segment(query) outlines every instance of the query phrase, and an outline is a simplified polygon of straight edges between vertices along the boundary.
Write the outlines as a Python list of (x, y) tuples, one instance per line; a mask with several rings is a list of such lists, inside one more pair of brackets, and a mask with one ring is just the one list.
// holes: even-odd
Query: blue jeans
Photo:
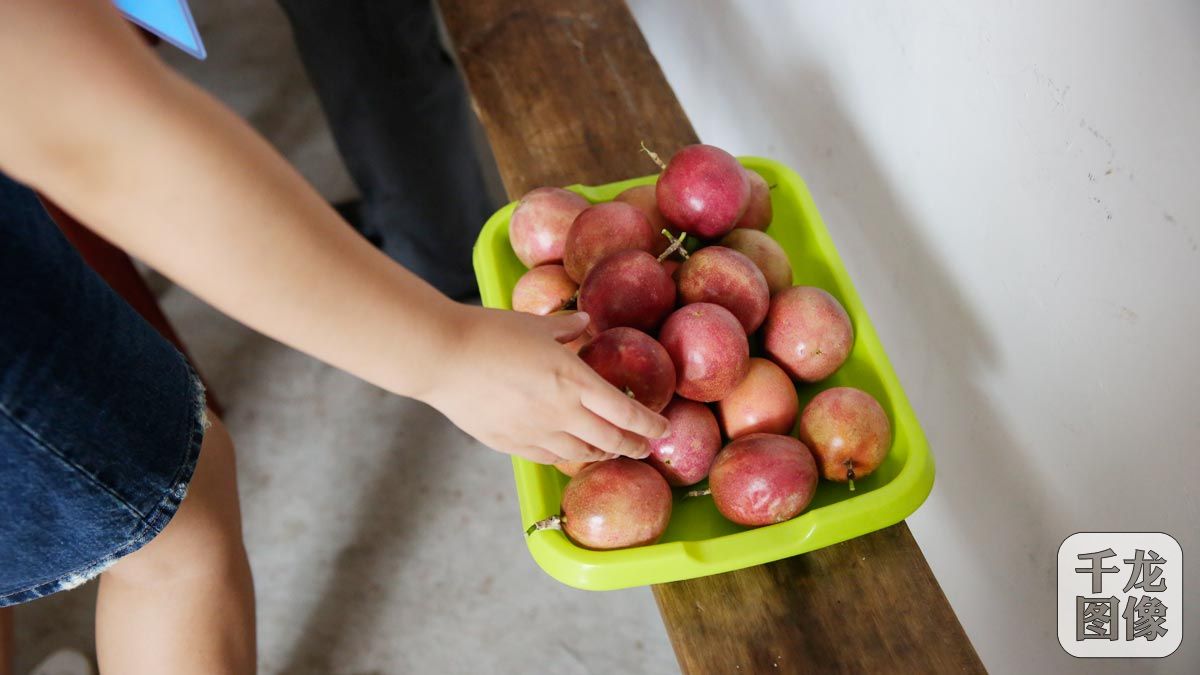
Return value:
[(30, 600), (86, 582), (123, 556), (132, 553), (156, 536), (176, 513), (196, 465), (205, 428), (203, 389), (185, 358), (130, 307), (84, 262), (46, 213), (32, 191), (0, 174), (0, 607)]

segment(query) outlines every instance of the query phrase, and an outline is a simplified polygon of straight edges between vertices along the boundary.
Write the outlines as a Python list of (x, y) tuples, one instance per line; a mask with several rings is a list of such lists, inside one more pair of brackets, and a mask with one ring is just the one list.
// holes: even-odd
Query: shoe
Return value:
[(375, 228), (364, 225), (362, 214), (362, 203), (360, 199), (337, 203), (332, 205), (336, 212), (356, 231), (377, 248), (382, 248), (383, 242), (382, 235)]
[(461, 303), (478, 304), (480, 293), (469, 258), (462, 260), (462, 264), (452, 270), (445, 265), (414, 258), (414, 252), (404, 249), (402, 244), (397, 244), (401, 237), (395, 237), (389, 246), (378, 227), (365, 223), (362, 200), (349, 201), (333, 204), (334, 209), (351, 227), (375, 247), (425, 280), (451, 299)]

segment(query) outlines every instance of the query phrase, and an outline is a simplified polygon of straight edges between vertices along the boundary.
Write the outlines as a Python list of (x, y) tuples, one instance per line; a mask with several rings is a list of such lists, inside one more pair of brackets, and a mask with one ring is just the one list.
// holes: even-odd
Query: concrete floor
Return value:
[[(264, 673), (664, 673), (676, 670), (674, 658), (648, 589), (593, 594), (564, 587), (541, 572), (524, 547), (508, 459), (480, 446), (427, 406), (395, 397), (256, 334), (215, 312), (181, 289), (166, 286), (162, 304), (226, 409), (226, 421), (236, 440), (245, 534), (257, 586), (260, 669)], [(164, 56), (220, 95), (266, 133), (330, 199), (353, 194), (292, 49), (284, 20), (271, 2), (192, 2), (211, 56), (203, 65), (164, 49)], [(52, 649), (69, 645), (91, 654), (95, 583), (17, 608), (17, 673), (23, 673)]]
[[(523, 673), (664, 673), (676, 668), (649, 590), (591, 593), (567, 588), (543, 574), (528, 555), (522, 539), (508, 460), (471, 440), (429, 407), (390, 395), (258, 335), (225, 318), (181, 290), (170, 289), (162, 302), (226, 407), (226, 420), (239, 447), (238, 465), (247, 544), (256, 579), (261, 673)], [(72, 645), (90, 652), (95, 584), (18, 607), (19, 674), (53, 648)]]

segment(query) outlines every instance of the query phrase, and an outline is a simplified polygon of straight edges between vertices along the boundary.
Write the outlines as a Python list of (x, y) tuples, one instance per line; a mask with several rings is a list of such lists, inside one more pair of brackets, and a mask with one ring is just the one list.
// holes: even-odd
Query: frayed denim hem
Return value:
[(138, 550), (159, 534), (176, 514), (185, 496), (197, 464), (204, 436), (211, 424), (207, 416), (205, 387), (189, 364), (189, 386), (193, 389), (192, 404), (188, 421), (188, 440), (182, 460), (172, 480), (170, 489), (156, 505), (141, 517), (141, 522), (126, 542), (102, 557), (56, 578), (0, 597), (0, 608), (27, 602), (59, 592), (74, 589), (97, 577), (122, 558)]

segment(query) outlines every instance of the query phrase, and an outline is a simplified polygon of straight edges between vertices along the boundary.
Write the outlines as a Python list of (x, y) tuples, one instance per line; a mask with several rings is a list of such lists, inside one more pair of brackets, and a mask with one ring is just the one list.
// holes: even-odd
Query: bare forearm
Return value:
[[(101, 232), (226, 313), (271, 336), (400, 394), (419, 395), (426, 366), (446, 343), (453, 306), (440, 294), (368, 245), (269, 146), (229, 112), (181, 82), (173, 110), (164, 112), (162, 129), (144, 129), (137, 141), (139, 162), (115, 166), (120, 181), (145, 191), (111, 191), (93, 196), (78, 214)], [(389, 372), (378, 372), (379, 363), (390, 364)]]
[[(114, 88), (131, 87), (135, 95), (105, 97), (100, 83), (79, 81), (80, 73), (63, 72), (59, 85), (87, 104), (54, 110), (54, 133), (34, 130), (0, 159), (15, 176), (32, 183), (99, 232), (226, 313), (271, 336), (400, 394), (421, 395), (430, 369), (455, 333), (455, 322), (463, 310), (362, 241), (274, 150), (223, 106), (154, 62), (127, 45), (114, 57), (143, 78), (136, 82), (119, 79), (104, 84)], [(43, 106), (65, 99), (59, 91), (44, 97)]]
[[(541, 317), (458, 306), (369, 246), (258, 136), (226, 109), (166, 69), (142, 47), (105, 0), (0, 0), (0, 168), (41, 190), (93, 228), (245, 324), (392, 391), (426, 400), (467, 432), (494, 448), (541, 462), (599, 460), (611, 453), (643, 458), (649, 451), (644, 436), (661, 437), (667, 421), (624, 395), (560, 344), (577, 338), (587, 326), (587, 315)], [(408, 223), (409, 227), (433, 227), (434, 223)]]

